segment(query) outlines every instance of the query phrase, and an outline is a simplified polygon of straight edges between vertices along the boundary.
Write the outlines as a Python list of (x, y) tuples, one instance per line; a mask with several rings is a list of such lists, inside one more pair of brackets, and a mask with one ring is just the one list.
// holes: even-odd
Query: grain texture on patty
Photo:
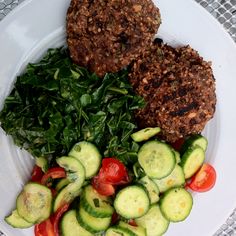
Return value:
[(135, 90), (139, 95), (143, 96), (147, 103), (144, 109), (138, 111), (136, 115), (140, 127), (159, 126), (162, 128), (162, 135), (168, 141), (173, 142), (180, 138), (193, 134), (200, 133), (203, 129), (208, 121), (213, 117), (215, 110), (216, 100), (214, 76), (211, 67), (211, 63), (204, 61), (195, 50), (188, 46), (176, 48), (176, 49), (163, 44), (153, 43), (153, 45), (140, 56), (133, 64), (129, 78), (131, 83)]
[(160, 14), (158, 9), (151, 0), (72, 0), (67, 13), (67, 40), (70, 53), (73, 61), (78, 64), (86, 67), (91, 71), (95, 72), (98, 76), (102, 76), (107, 72), (116, 72), (130, 64), (133, 59), (137, 58), (146, 47), (150, 45), (157, 31), (160, 24)]

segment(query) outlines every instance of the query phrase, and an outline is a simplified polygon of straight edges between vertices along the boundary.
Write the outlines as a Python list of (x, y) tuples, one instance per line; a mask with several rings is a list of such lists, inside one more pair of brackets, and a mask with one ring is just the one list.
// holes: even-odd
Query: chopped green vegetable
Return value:
[(137, 155), (133, 155), (137, 150), (137, 145), (131, 140), (130, 135), (135, 131), (136, 127), (133, 117), (132, 112), (144, 105), (143, 99), (135, 95), (128, 81), (127, 76), (128, 73), (126, 69), (114, 74), (106, 74), (104, 79), (100, 79), (95, 75), (83, 68), (73, 64), (69, 57), (67, 49), (61, 48), (59, 49), (50, 49), (45, 56), (40, 62), (28, 65), (24, 74), (18, 77), (14, 88), (11, 93), (6, 99), (4, 107), (0, 114), (0, 119), (1, 125), (6, 132), (13, 137), (15, 144), (26, 149), (35, 157), (45, 157), (50, 160), (58, 156), (62, 156), (69, 152), (69, 151), (76, 142), (84, 140), (90, 141), (97, 145), (104, 154), (108, 156), (116, 156), (126, 163), (133, 163), (137, 161)]

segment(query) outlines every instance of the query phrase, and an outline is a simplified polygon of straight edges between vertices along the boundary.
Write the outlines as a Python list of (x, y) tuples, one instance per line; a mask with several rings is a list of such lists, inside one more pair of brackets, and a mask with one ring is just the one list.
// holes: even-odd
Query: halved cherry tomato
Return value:
[(138, 226), (134, 219), (130, 219), (128, 222), (129, 225), (134, 226)]
[(31, 177), (31, 181), (39, 183), (41, 183), (41, 180), (44, 174), (44, 173), (40, 167), (36, 165), (35, 165), (32, 171)]
[(54, 234), (55, 236), (59, 236), (59, 222), (62, 216), (68, 209), (70, 205), (71, 204), (66, 203), (68, 204), (66, 204), (61, 207), (51, 216), (51, 220), (53, 225)]
[(213, 166), (209, 165), (211, 164), (204, 163), (199, 171), (193, 176), (188, 185), (189, 188), (194, 191), (199, 192), (204, 192), (208, 191), (214, 187), (216, 180), (216, 172)]
[(121, 185), (126, 184), (130, 182), (130, 179), (126, 168), (124, 164), (117, 159), (115, 158), (104, 158), (102, 162), (102, 166), (99, 172), (99, 174), (92, 179), (92, 184), (94, 188), (95, 189), (102, 195), (109, 196), (114, 194), (115, 190), (114, 185)]
[(128, 176), (127, 172), (125, 172), (122, 178), (122, 180), (120, 177), (119, 181), (117, 177), (117, 181), (111, 181), (107, 175), (108, 175), (107, 172), (105, 172), (103, 168), (101, 168), (98, 175), (99, 177), (100, 182), (103, 182), (104, 184), (119, 185), (124, 185), (130, 182), (129, 175)]
[(50, 188), (53, 198), (57, 195), (57, 191), (55, 189), (51, 188)]
[(127, 170), (124, 164), (117, 159), (115, 158), (104, 158), (102, 162), (102, 167), (100, 170), (99, 174), (101, 181), (108, 184), (117, 185), (127, 183), (129, 182), (129, 178)]
[(46, 219), (48, 220), (42, 222), (39, 224), (35, 225), (34, 230), (34, 232), (35, 236), (55, 236), (52, 223), (50, 219)]
[(51, 183), (50, 182), (51, 179), (64, 178), (66, 177), (66, 172), (64, 168), (58, 167), (52, 167), (54, 168), (50, 168), (43, 176), (41, 180), (41, 184), (48, 186), (50, 186)]
[(35, 232), (35, 236), (59, 236), (59, 222), (63, 214), (68, 210), (69, 206), (69, 204), (65, 204), (56, 211), (50, 218), (45, 221), (44, 221), (39, 224), (35, 225), (34, 232)]
[(180, 151), (182, 147), (185, 140), (184, 138), (181, 138), (179, 139), (170, 145), (177, 151)]
[(114, 194), (115, 193), (115, 189), (113, 185), (109, 184), (103, 183), (99, 177), (100, 176), (95, 176), (92, 180), (92, 185), (95, 190), (100, 194), (106, 196), (110, 196)]
[(120, 217), (115, 211), (112, 215), (111, 223), (112, 225), (117, 223), (119, 221)]

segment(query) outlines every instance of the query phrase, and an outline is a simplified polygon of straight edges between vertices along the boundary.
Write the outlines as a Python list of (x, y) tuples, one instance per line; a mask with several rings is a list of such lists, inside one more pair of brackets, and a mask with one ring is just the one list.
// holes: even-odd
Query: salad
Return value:
[(149, 128), (133, 134), (135, 140), (136, 134), (143, 144), (138, 152), (138, 161), (133, 167), (133, 171), (129, 169), (119, 160), (113, 157), (103, 158), (95, 145), (86, 141), (78, 142), (67, 155), (56, 159), (58, 166), (49, 168), (45, 174), (42, 170), (45, 166), (35, 167), (30, 182), (26, 184), (16, 200), (16, 209), (4, 220), (13, 227), (26, 228), (35, 225), (35, 235), (95, 235), (105, 233), (105, 235), (125, 235), (129, 236), (162, 235), (167, 231), (170, 222), (179, 222), (185, 220), (190, 213), (193, 203), (193, 198), (187, 188), (200, 192), (210, 190), (215, 183), (216, 175), (213, 167), (203, 162), (205, 158), (206, 139), (202, 136), (192, 137), (186, 143), (191, 143), (180, 159), (179, 153), (166, 143), (155, 139), (145, 141), (147, 136), (152, 136), (156, 134), (155, 128)]
[(32, 172), (31, 178), (17, 197), (15, 209), (4, 220), (14, 228), (26, 228), (34, 226), (35, 236), (47, 236), (100, 235), (115, 236), (119, 235), (128, 236), (148, 236), (163, 235), (171, 222), (179, 222), (185, 220), (191, 212), (193, 201), (191, 191), (204, 192), (209, 190), (214, 186), (216, 179), (216, 172), (210, 164), (204, 162), (208, 142), (206, 138), (201, 135), (192, 135), (185, 140), (181, 139), (171, 145), (160, 138), (161, 129), (157, 127), (138, 129), (133, 114), (135, 110), (145, 105), (143, 99), (134, 94), (127, 80), (127, 70), (113, 74), (107, 74), (102, 80), (83, 68), (75, 65), (70, 61), (66, 49), (49, 50), (47, 55), (38, 63), (29, 65), (24, 74), (18, 77), (15, 87), (7, 99), (0, 115), (1, 124), (7, 133), (11, 135), (17, 145), (29, 151), (36, 159), (36, 164)]

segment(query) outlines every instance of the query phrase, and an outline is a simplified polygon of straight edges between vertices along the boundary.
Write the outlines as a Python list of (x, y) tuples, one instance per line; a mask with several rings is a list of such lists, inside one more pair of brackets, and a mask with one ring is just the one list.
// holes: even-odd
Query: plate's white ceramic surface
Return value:
[[(171, 236), (211, 236), (225, 220), (236, 205), (236, 188), (235, 184), (236, 174), (236, 157), (235, 153), (236, 141), (236, 112), (235, 108), (236, 94), (235, 90), (236, 86), (236, 46), (224, 30), (206, 11), (190, 0), (155, 0), (156, 4), (160, 7), (162, 18), (162, 24), (158, 35), (171, 44), (189, 44), (194, 48), (207, 60), (213, 61), (213, 67), (217, 85), (218, 106), (216, 116), (208, 125), (204, 132), (209, 140), (209, 147), (206, 158), (215, 166), (218, 175), (217, 184), (212, 191), (202, 194), (194, 194), (194, 205), (190, 217), (184, 222), (171, 225), (166, 235)], [(3, 20), (0, 24), (0, 109), (4, 99), (10, 91), (16, 75), (20, 73), (28, 62), (37, 60), (49, 47), (55, 47), (65, 43), (65, 33), (64, 28), (66, 11), (70, 0), (26, 0)], [(15, 198), (28, 178), (33, 164), (33, 159), (25, 152), (14, 146), (10, 137), (5, 136), (4, 131), (0, 129), (0, 229), (9, 236), (33, 236), (33, 229), (21, 230), (14, 229), (5, 224), (3, 219), (15, 206)]]

